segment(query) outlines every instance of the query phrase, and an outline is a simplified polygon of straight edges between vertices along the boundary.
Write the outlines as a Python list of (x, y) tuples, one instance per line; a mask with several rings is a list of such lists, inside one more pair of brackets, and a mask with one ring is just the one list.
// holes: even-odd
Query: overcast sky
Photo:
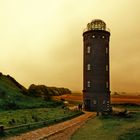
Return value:
[(111, 91), (124, 91), (131, 92), (140, 91), (140, 0), (0, 0), (0, 71), (4, 74), (9, 74), (22, 84), (27, 87), (31, 84), (43, 84), (49, 86), (60, 86), (67, 87), (75, 91), (82, 91), (82, 86), (83, 42), (82, 37), (83, 29), (86, 27), (87, 23), (96, 18), (104, 20), (111, 31), (110, 46), (111, 77)]

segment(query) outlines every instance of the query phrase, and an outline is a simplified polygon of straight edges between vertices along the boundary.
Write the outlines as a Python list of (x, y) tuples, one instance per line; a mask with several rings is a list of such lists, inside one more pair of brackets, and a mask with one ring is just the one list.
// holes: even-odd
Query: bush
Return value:
[(69, 89), (65, 88), (50, 87), (48, 87), (44, 85), (36, 85), (32, 84), (29, 88), (28, 91), (30, 96), (39, 97), (40, 97), (44, 98), (44, 100), (50, 100), (52, 96), (57, 96), (65, 94), (70, 94), (71, 92)]

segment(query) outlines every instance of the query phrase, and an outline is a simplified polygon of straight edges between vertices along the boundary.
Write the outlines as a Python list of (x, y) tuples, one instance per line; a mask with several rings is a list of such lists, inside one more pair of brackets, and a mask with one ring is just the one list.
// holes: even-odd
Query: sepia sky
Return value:
[(111, 31), (110, 46), (111, 77), (111, 91), (118, 91), (135, 92), (140, 91), (140, 0), (0, 0), (0, 71), (4, 74), (9, 74), (22, 84), (27, 87), (31, 84), (43, 84), (49, 86), (67, 87), (75, 91), (82, 91), (82, 86), (83, 42), (82, 37), (83, 29), (86, 27), (87, 23), (96, 18), (104, 20)]

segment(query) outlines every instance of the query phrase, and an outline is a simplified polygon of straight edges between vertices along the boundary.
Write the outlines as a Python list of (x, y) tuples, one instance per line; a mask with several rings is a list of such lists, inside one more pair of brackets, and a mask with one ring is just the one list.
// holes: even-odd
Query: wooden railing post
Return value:
[(0, 125), (0, 135), (3, 134), (4, 134), (4, 126), (2, 125)]

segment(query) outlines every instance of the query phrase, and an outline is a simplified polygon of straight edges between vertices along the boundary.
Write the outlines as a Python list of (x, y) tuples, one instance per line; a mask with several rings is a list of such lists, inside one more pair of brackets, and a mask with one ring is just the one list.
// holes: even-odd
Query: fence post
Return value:
[(0, 135), (3, 134), (4, 134), (4, 126), (2, 125), (0, 125)]

